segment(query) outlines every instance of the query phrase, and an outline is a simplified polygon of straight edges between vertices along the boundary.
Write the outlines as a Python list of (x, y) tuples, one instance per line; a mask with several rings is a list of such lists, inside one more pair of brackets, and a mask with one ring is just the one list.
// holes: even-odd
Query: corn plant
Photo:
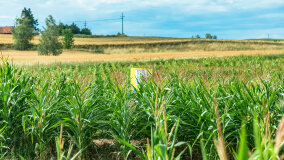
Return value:
[(31, 93), (30, 107), (25, 116), (24, 114), (22, 123), (24, 132), (31, 138), (31, 142), (35, 144), (35, 151), (39, 159), (44, 159), (46, 155), (45, 151), (48, 146), (53, 138), (54, 134), (56, 134), (53, 127), (59, 120), (57, 116), (57, 110), (60, 106), (60, 102), (63, 100), (59, 96), (59, 92), (58, 88), (54, 88), (50, 87), (49, 82), (45, 82), (37, 91)]
[(99, 113), (103, 113), (102, 106), (99, 105), (100, 100), (101, 96), (96, 96), (96, 92), (88, 87), (82, 91), (78, 84), (69, 85), (70, 89), (70, 94), (66, 98), (67, 103), (63, 106), (62, 113), (62, 121), (59, 123), (63, 123), (66, 128), (66, 132), (68, 133), (68, 137), (74, 142), (78, 150), (84, 150), (80, 155), (81, 159), (87, 158), (87, 149), (92, 143), (93, 134), (96, 132), (98, 123), (99, 123), (101, 117), (105, 116)]
[[(115, 155), (117, 159), (136, 159), (140, 157), (144, 159), (203, 159), (226, 159), (239, 158), (242, 152), (252, 159), (280, 158), (283, 151), (281, 138), (282, 128), (277, 126), (284, 113), (283, 106), (284, 91), (283, 70), (283, 55), (271, 56), (249, 56), (172, 60), (159, 60), (140, 62), (91, 63), (77, 64), (55, 64), (36, 66), (27, 66), (20, 68), (9, 64), (7, 60), (1, 60), (0, 73), (0, 158), (9, 159), (46, 159), (50, 158), (69, 159), (76, 155), (77, 159), (91, 159), (95, 157), (108, 157)], [(149, 79), (140, 83), (137, 89), (134, 93), (130, 82), (129, 71), (130, 67), (137, 67), (153, 69), (153, 73)], [(93, 143), (94, 139), (100, 142), (107, 138), (112, 143), (117, 138), (119, 145), (110, 145)], [(246, 129), (246, 133), (242, 133), (244, 128)], [(243, 149), (237, 149), (246, 145)], [(104, 153), (100, 153), (103, 149)]]
[(73, 149), (73, 143), (70, 143), (69, 146), (67, 154), (65, 156), (64, 146), (64, 142), (65, 142), (63, 137), (62, 134), (63, 130), (63, 126), (61, 123), (60, 133), (59, 137), (56, 137), (55, 140), (57, 156), (57, 160), (75, 160), (83, 150), (81, 150), (74, 154), (72, 158), (71, 156)]
[(4, 59), (2, 59), (2, 65), (0, 69), (0, 127), (1, 153), (2, 155), (12, 150), (19, 153), (25, 153), (23, 148), (29, 148), (29, 143), (25, 143), (26, 139), (22, 139), (24, 136), (21, 125), (21, 117), (26, 114), (26, 110), (30, 107), (27, 103), (33, 89), (32, 86), (30, 89), (29, 86), (31, 85), (32, 79), (27, 76), (23, 71), (24, 70), (19, 70), (12, 66)]
[[(152, 117), (154, 118), (155, 122), (151, 127), (151, 133), (150, 137), (151, 137), (150, 143), (147, 139), (146, 152), (141, 152), (128, 142), (122, 139), (117, 136), (115, 136), (118, 141), (129, 148), (138, 155), (139, 155), (141, 159), (151, 159), (156, 160), (160, 159), (165, 160), (180, 159), (182, 154), (185, 152), (185, 149), (175, 157), (175, 149), (180, 146), (186, 144), (185, 142), (180, 142), (176, 143), (177, 137), (177, 133), (179, 124), (179, 120), (172, 126), (171, 130), (168, 129), (168, 125), (167, 122), (169, 117), (167, 117), (164, 103), (163, 101), (161, 107), (158, 107), (158, 91), (157, 89), (156, 96), (155, 105), (151, 107), (151, 112), (153, 115)], [(141, 87), (140, 86), (139, 91), (140, 93), (141, 89)]]
[[(110, 125), (111, 130), (111, 134), (115, 137), (118, 137), (123, 140), (129, 143), (131, 143), (130, 141), (133, 137), (135, 132), (134, 127), (135, 129), (135, 125), (139, 119), (139, 113), (138, 109), (135, 104), (135, 100), (129, 91), (129, 87), (128, 90), (125, 85), (121, 87), (117, 84), (117, 88), (114, 93), (115, 93), (114, 99), (111, 101), (114, 102), (109, 105), (113, 106), (109, 108), (111, 111), (109, 117), (110, 117), (110, 121), (106, 122)], [(128, 159), (128, 157), (131, 153), (129, 148), (122, 144), (121, 149), (121, 153), (124, 158), (124, 159)]]
[(270, 131), (269, 120), (264, 122), (259, 122), (259, 121), (257, 117), (254, 118), (254, 136), (255, 148), (253, 148), (253, 152), (250, 151), (248, 146), (247, 143), (247, 137), (246, 128), (245, 124), (242, 128), (242, 131), (240, 135), (241, 139), (240, 146), (239, 144), (238, 152), (235, 156), (235, 158), (240, 160), (243, 159), (247, 159), (254, 160), (258, 159), (267, 160), (275, 160), (283, 158), (283, 152), (281, 156), (280, 153), (282, 147), (283, 149), (284, 141), (284, 135), (283, 137), (284, 129), (284, 115), (279, 123), (276, 134), (275, 139), (272, 139), (272, 134)]

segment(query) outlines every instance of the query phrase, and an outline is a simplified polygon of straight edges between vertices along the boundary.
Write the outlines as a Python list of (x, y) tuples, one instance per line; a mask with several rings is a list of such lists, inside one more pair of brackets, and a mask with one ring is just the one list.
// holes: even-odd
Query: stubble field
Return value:
[[(1, 55), (5, 58), (9, 57), (9, 61), (14, 64), (27, 65), (41, 64), (60, 63), (75, 63), (94, 62), (117, 61), (134, 61), (163, 59), (182, 58), (218, 57), (248, 55), (261, 55), (284, 54), (284, 43), (280, 42), (266, 42), (239, 40), (208, 40), (168, 38), (150, 37), (122, 37), (100, 38), (74, 38), (74, 48), (70, 50), (64, 50), (62, 55), (56, 56), (39, 56), (36, 50), (26, 51), (15, 51), (8, 47), (14, 42), (11, 35), (0, 35), (0, 48), (2, 44), (0, 51)], [(36, 46), (39, 41), (39, 36), (36, 36), (32, 42)]]

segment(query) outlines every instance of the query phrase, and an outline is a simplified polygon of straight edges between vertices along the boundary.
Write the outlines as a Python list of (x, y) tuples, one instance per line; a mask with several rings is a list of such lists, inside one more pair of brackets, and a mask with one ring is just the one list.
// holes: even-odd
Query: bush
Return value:
[(73, 45), (74, 43), (72, 30), (70, 29), (64, 29), (62, 30), (63, 40), (63, 48), (68, 49), (70, 49)]
[(90, 35), (92, 34), (90, 29), (86, 28), (84, 28), (81, 30), (81, 34)]
[(58, 39), (59, 37), (59, 31), (54, 19), (50, 14), (46, 20), (46, 24), (47, 28), (43, 31), (41, 32), (42, 36), (41, 35), (40, 43), (38, 47), (38, 51), (39, 55), (58, 55), (62, 53), (62, 45), (59, 41)]
[(34, 35), (33, 33), (34, 29), (33, 28), (29, 26), (29, 19), (25, 18), (20, 18), (16, 20), (16, 25), (12, 32), (13, 36), (13, 39), (15, 39), (15, 41), (13, 45), (14, 48), (18, 50), (26, 50), (32, 47), (32, 44), (29, 42), (33, 39)]
[(210, 33), (206, 33), (205, 38), (208, 39), (212, 39), (212, 35)]
[[(80, 32), (80, 28), (74, 23), (72, 23), (69, 27), (72, 31), (73, 34), (79, 34)], [(67, 26), (68, 28), (68, 25)]]
[(127, 37), (127, 35), (123, 33), (122, 35), (119, 31), (116, 36), (119, 37)]

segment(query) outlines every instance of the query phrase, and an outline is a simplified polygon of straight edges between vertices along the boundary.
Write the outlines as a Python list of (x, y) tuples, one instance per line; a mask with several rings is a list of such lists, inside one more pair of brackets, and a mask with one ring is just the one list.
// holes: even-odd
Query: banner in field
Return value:
[(150, 74), (148, 70), (147, 69), (139, 68), (131, 68), (131, 83), (134, 88), (134, 89), (138, 89), (138, 84), (142, 82), (143, 79), (147, 79), (147, 78)]

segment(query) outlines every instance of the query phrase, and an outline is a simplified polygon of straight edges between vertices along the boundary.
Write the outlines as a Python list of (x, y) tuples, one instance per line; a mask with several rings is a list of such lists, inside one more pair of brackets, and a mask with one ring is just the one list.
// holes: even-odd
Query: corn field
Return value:
[[(1, 159), (100, 159), (149, 159), (157, 160), (190, 159), (283, 159), (284, 118), (281, 122), (284, 111), (284, 56), (280, 55), (274, 56), (249, 56), (170, 60), (159, 60), (143, 62), (124, 62), (73, 64), (59, 64), (23, 67), (13, 66), (3, 59), (0, 71), (0, 151)], [(153, 71), (150, 78), (140, 83), (138, 89), (134, 91), (130, 83), (130, 70), (133, 67), (147, 68)]]

